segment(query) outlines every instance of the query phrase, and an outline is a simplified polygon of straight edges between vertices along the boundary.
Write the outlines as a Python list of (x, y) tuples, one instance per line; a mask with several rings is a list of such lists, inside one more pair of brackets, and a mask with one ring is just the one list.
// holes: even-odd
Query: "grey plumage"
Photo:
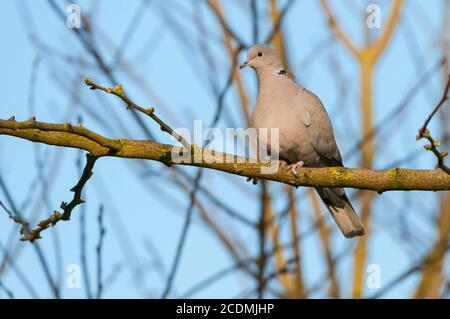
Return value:
[[(264, 128), (270, 129), (279, 128), (279, 158), (289, 164), (298, 164), (311, 167), (343, 166), (341, 155), (335, 141), (332, 125), (325, 108), (317, 96), (295, 82), (284, 69), (274, 50), (266, 45), (255, 45), (249, 49), (246, 62), (241, 67), (249, 66), (255, 69), (258, 75), (260, 87), (257, 102), (252, 114), (252, 126), (257, 129)], [(352, 237), (364, 234), (364, 229), (343, 188), (318, 188), (317, 192), (345, 237)], [(270, 138), (264, 139), (260, 135), (258, 141), (270, 149)]]

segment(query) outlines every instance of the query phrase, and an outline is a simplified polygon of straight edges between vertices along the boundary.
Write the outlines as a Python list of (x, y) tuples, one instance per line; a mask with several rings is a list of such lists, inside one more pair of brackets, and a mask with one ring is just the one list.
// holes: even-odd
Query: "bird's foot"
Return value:
[(298, 176), (298, 172), (297, 169), (302, 167), (304, 164), (303, 160), (298, 162), (287, 166), (287, 170), (290, 170), (296, 177)]
[(278, 165), (279, 169), (283, 170), (287, 170), (289, 165), (288, 164), (286, 161), (282, 160), (278, 160), (277, 163), (278, 161)]
[(247, 178), (247, 182), (251, 182), (250, 181), (254, 184), (252, 185), (256, 185), (258, 180), (256, 178), (248, 177)]

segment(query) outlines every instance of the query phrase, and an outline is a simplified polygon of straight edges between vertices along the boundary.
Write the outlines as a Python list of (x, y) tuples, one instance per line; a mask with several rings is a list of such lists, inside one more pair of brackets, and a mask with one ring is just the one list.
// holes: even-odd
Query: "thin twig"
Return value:
[[(87, 251), (86, 242), (87, 238), (86, 231), (86, 205), (83, 205), (81, 208), (79, 216), (80, 216), (80, 253), (81, 265), (83, 273), (83, 279), (86, 292), (87, 299), (92, 299), (93, 295), (92, 294), (90, 280), (88, 264), (87, 256), (86, 249)], [(82, 152), (80, 151), (76, 161), (76, 164), (78, 171), (82, 172)]]
[(106, 231), (103, 220), (104, 210), (104, 206), (100, 204), (98, 216), (99, 236), (98, 243), (96, 248), (97, 260), (97, 293), (96, 298), (99, 299), (101, 298), (103, 292), (102, 271), (102, 250), (103, 246), (104, 238)]
[(198, 189), (199, 184), (202, 174), (203, 170), (198, 170), (196, 177), (194, 181), (193, 188), (190, 195), (190, 202), (186, 213), (186, 217), (184, 223), (181, 235), (178, 243), (176, 252), (175, 256), (170, 273), (168, 277), (167, 283), (161, 298), (163, 299), (167, 298), (171, 290), (173, 283), (174, 278), (178, 267), (184, 245), (185, 245), (187, 233), (191, 222), (192, 214), (194, 209), (195, 203), (195, 195)]
[[(24, 272), (16, 263), (13, 257), (10, 252), (6, 249), (2, 243), (0, 241), (0, 251), (1, 251), (3, 255), (3, 259), (8, 262), (11, 269), (23, 285), (26, 290), (30, 295), (31, 298), (35, 299), (39, 299), (39, 295), (34, 287), (26, 276)], [(5, 267), (0, 265), (0, 281), (5, 268)]]
[(126, 49), (134, 35), (138, 29), (139, 22), (141, 21), (144, 14), (146, 12), (145, 7), (148, 6), (149, 2), (148, 0), (141, 0), (141, 3), (137, 7), (135, 12), (130, 20), (129, 24), (126, 29), (115, 52), (114, 51), (113, 63), (111, 63), (111, 70), (118, 66), (121, 62), (122, 56), (126, 50)]
[[(181, 255), (187, 235), (189, 227), (191, 223), (191, 218), (193, 210), (195, 205), (197, 192), (199, 189), (202, 176), (203, 170), (199, 169), (196, 174), (195, 178), (193, 182), (193, 188), (190, 194), (190, 202), (187, 210), (184, 224), (177, 249), (175, 257), (170, 273), (168, 277), (167, 284), (162, 296), (163, 299), (168, 298), (167, 297), (170, 292), (180, 259)], [(229, 78), (225, 86), (218, 96), (217, 108), (210, 127), (214, 127), (218, 122), (222, 113), (224, 103), (224, 99), (226, 94), (232, 83), (233, 74), (235, 70), (236, 60), (235, 58), (230, 72)], [(240, 50), (242, 50), (241, 44), (236, 50), (236, 57)]]
[(123, 271), (125, 267), (123, 266), (125, 266), (123, 262), (117, 262), (117, 263), (113, 265), (113, 266), (103, 281), (103, 290), (101, 291), (105, 292), (115, 283), (119, 276)]
[[(235, 270), (242, 269), (247, 271), (253, 278), (257, 278), (258, 274), (252, 270), (249, 266), (253, 264), (257, 265), (259, 260), (260, 256), (255, 256), (253, 257), (249, 257), (241, 260), (237, 260), (233, 265), (226, 267), (209, 276), (205, 279), (196, 284), (191, 288), (184, 293), (183, 293), (181, 298), (188, 298), (202, 289), (206, 288), (209, 285), (222, 278), (229, 273)], [(299, 242), (305, 240), (315, 233), (316, 229), (320, 224), (324, 222), (324, 218), (320, 220), (315, 222), (302, 233), (296, 240)], [(278, 247), (273, 247), (268, 251), (265, 252), (266, 258), (269, 258), (274, 255), (276, 251), (279, 247), (286, 248), (293, 248), (295, 244), (291, 241), (283, 244)]]
[(409, 267), (403, 272), (395, 278), (386, 284), (381, 289), (371, 296), (367, 297), (369, 299), (375, 299), (379, 298), (413, 274), (421, 270), (425, 267), (429, 267), (438, 261), (442, 256), (444, 254), (450, 249), (450, 245), (448, 243), (447, 245), (438, 256), (435, 256), (435, 259), (429, 260), (426, 255), (423, 259)]
[(450, 89), (450, 75), (449, 73), (447, 83), (442, 96), (440, 100), (436, 106), (427, 118), (424, 124), (420, 130), (422, 132), (418, 134), (420, 135), (418, 136), (423, 137), (423, 133), (427, 130), (427, 127), (429, 123), (433, 117), (437, 112), (440, 108), (448, 99), (449, 98), (448, 93)]
[(450, 175), (450, 168), (444, 164), (444, 158), (448, 155), (448, 151), (440, 152), (437, 148), (440, 144), (441, 143), (437, 140), (433, 139), (428, 130), (424, 131), (426, 132), (420, 131), (419, 130), (419, 134), (417, 138), (418, 139), (422, 139), (418, 137), (422, 134), (422, 137), (427, 139), (430, 143), (430, 144), (423, 145), (425, 149), (433, 152), (437, 159), (437, 167), (441, 168), (443, 171)]
[(431, 144), (424, 145), (425, 149), (433, 152), (437, 159), (437, 166), (450, 175), (450, 168), (444, 164), (444, 158), (448, 155), (448, 151), (440, 152), (437, 148), (441, 143), (437, 140), (433, 139), (427, 127), (429, 123), (433, 117), (438, 111), (441, 107), (448, 99), (448, 93), (450, 89), (450, 76), (449, 74), (447, 83), (443, 94), (440, 100), (436, 106), (430, 114), (425, 121), (423, 126), (419, 129), (419, 133), (416, 138), (416, 140), (421, 140), (419, 139), (426, 138)]
[(258, 43), (259, 36), (258, 13), (257, 0), (251, 0), (250, 5), (251, 12), (252, 18), (252, 25), (253, 39), (253, 43)]
[(298, 227), (299, 227), (298, 221), (299, 215), (297, 209), (297, 203), (296, 198), (294, 195), (294, 191), (292, 187), (286, 187), (286, 189), (288, 200), (288, 212), (290, 217), (291, 231), (291, 236), (293, 244), (293, 248), (295, 260), (294, 285), (294, 296), (300, 298), (306, 298), (304, 283), (301, 258), (301, 248), (298, 241), (299, 235)]
[(326, 262), (327, 272), (327, 279), (330, 285), (328, 290), (331, 298), (339, 299), (340, 295), (339, 289), (339, 285), (336, 274), (336, 269), (335, 258), (333, 257), (330, 236), (331, 238), (331, 231), (326, 223), (319, 223), (324, 217), (321, 210), (319, 201), (316, 192), (312, 189), (310, 189), (309, 194), (311, 202), (312, 207), (314, 212), (314, 218), (317, 223), (317, 231), (320, 238), (323, 252), (324, 258)]
[(231, 28), (226, 22), (224, 18), (220, 13), (216, 0), (208, 0), (207, 3), (219, 21), (222, 26), (222, 27), (226, 32), (229, 35), (238, 43), (238, 46), (247, 47), (247, 46), (240, 36), (235, 32), (234, 32)]
[[(48, 263), (45, 256), (37, 242), (33, 247), (43, 271), (46, 279), (48, 283), (55, 298), (60, 299), (60, 292), (58, 286), (56, 285), (51, 273)], [(11, 207), (12, 213), (10, 212), (11, 215), (20, 217), (20, 214), (8, 188), (2, 178), (0, 173), (0, 187), (5, 195), (9, 205)], [(0, 269), (3, 268), (4, 264), (7, 262), (8, 258), (4, 258), (2, 265), (0, 265)]]
[[(285, 267), (281, 268), (282, 269), (277, 269), (273, 271), (266, 276), (265, 276), (261, 279), (262, 283), (260, 284), (264, 287), (267, 286), (269, 282), (273, 279), (278, 278), (279, 276), (287, 274), (293, 272), (294, 270), (289, 268), (290, 264), (295, 264), (295, 257), (287, 260), (286, 263)], [(257, 288), (251, 290), (251, 291), (247, 292), (248, 295), (251, 295), (256, 292), (258, 294), (258, 299), (262, 299), (259, 296), (260, 292), (259, 291), (259, 285)]]
[(187, 150), (191, 149), (190, 143), (183, 137), (177, 133), (168, 125), (163, 121), (156, 115), (154, 113), (154, 107), (146, 108), (146, 109), (134, 103), (123, 91), (122, 87), (119, 83), (113, 88), (109, 88), (103, 87), (94, 83), (92, 79), (86, 77), (85, 82), (93, 91), (97, 89), (117, 96), (123, 100), (127, 105), (127, 109), (133, 109), (138, 111), (148, 116), (158, 123), (162, 131), (166, 132), (176, 139), (178, 141), (184, 145)]
[(78, 205), (85, 203), (81, 198), (81, 193), (84, 186), (92, 175), (92, 170), (98, 157), (87, 154), (87, 162), (82, 175), (78, 182), (71, 190), (74, 194), (73, 198), (69, 203), (63, 202), (61, 203), (60, 207), (63, 211), (62, 215), (60, 212), (55, 210), (48, 218), (40, 221), (35, 229), (30, 230), (29, 223), (22, 217), (16, 214), (13, 214), (7, 210), (8, 215), (13, 221), (21, 226), (20, 232), (22, 235), (21, 241), (29, 241), (32, 243), (37, 239), (41, 239), (41, 232), (50, 227), (55, 225), (61, 220), (65, 221), (70, 220), (73, 209)]
[(283, 20), (286, 14), (289, 10), (291, 6), (294, 2), (294, 0), (289, 0), (288, 2), (283, 8), (279, 15), (277, 20), (274, 24), (272, 29), (268, 35), (265, 39), (264, 43), (270, 43), (275, 35), (276, 35), (280, 28)]
[(4, 291), (10, 300), (11, 299), (15, 299), (14, 296), (14, 295), (10, 289), (5, 286), (1, 280), (0, 281), (0, 289)]
[(347, 35), (343, 31), (337, 22), (334, 16), (328, 3), (328, 0), (321, 0), (321, 4), (323, 8), (327, 18), (327, 21), (331, 29), (332, 29), (336, 36), (352, 54), (356, 57), (358, 57), (360, 53), (359, 49), (355, 45)]
[(360, 149), (367, 143), (374, 139), (376, 135), (380, 133), (382, 130), (387, 128), (389, 123), (394, 123), (394, 120), (403, 113), (413, 99), (427, 83), (438, 70), (442, 67), (445, 60), (444, 58), (440, 58), (437, 62), (430, 67), (408, 91), (404, 96), (399, 104), (392, 108), (392, 110), (386, 114), (379, 122), (372, 127), (372, 129), (362, 136), (360, 140), (342, 156), (348, 160), (352, 157), (356, 155), (358, 150)]
[[(71, 29), (89, 54), (90, 54), (97, 64), (100, 69), (107, 77), (111, 84), (115, 84), (118, 83), (117, 79), (114, 74), (105, 61), (101, 54), (90, 39), (91, 32), (91, 28), (73, 28)], [(140, 117), (136, 113), (132, 112), (130, 113), (139, 126), (144, 132), (146, 134), (147, 138), (151, 138), (153, 136), (151, 132)], [(67, 18), (65, 12), (60, 8), (58, 6), (54, 0), (48, 0), (49, 5), (55, 12), (61, 20), (65, 22)]]
[(260, 216), (258, 228), (259, 242), (259, 248), (258, 271), (257, 284), (258, 298), (261, 299), (264, 297), (265, 282), (264, 277), (267, 259), (266, 252), (265, 254), (266, 246), (266, 236), (267, 218), (269, 206), (269, 197), (267, 189), (267, 184), (264, 180), (261, 186), (261, 201)]

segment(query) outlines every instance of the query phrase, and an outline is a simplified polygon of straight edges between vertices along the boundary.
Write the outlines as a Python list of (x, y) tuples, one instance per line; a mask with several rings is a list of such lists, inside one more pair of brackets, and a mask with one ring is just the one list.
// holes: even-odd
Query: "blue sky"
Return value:
[[(0, 114), (2, 119), (15, 115), (19, 121), (35, 115), (39, 121), (61, 123), (82, 118), (85, 126), (105, 136), (144, 139), (144, 135), (118, 100), (86, 88), (82, 82), (87, 75), (106, 85), (108, 80), (90, 66), (94, 63), (71, 31), (45, 1), (7, 1), (2, 2), (0, 33), (5, 45), (0, 54), (2, 99)], [(95, 247), (98, 237), (97, 213), (100, 205), (104, 205), (106, 233), (103, 255), (104, 280), (117, 271), (117, 277), (109, 286), (107, 281), (104, 297), (159, 297), (164, 286), (149, 252), (149, 242), (156, 248), (167, 270), (172, 262), (189, 199), (174, 183), (157, 181), (172, 179), (171, 172), (163, 164), (103, 157), (97, 163), (94, 176), (85, 189), (89, 272), (92, 287), (95, 282)], [(161, 117), (176, 127), (192, 128), (195, 118), (211, 123), (216, 107), (216, 98), (205, 79), (210, 75), (222, 88), (226, 81), (230, 60), (223, 46), (219, 25), (205, 5), (198, 5), (201, 1), (166, 1), (176, 4), (177, 9), (171, 11), (172, 29), (162, 12), (167, 5), (155, 0), (142, 7), (142, 18), (123, 54), (135, 71), (134, 78), (120, 67), (115, 72), (116, 77), (137, 103), (154, 106)], [(330, 33), (318, 1), (297, 0), (283, 23), (291, 67), (300, 82), (319, 96), (330, 114), (341, 153), (348, 154), (360, 135), (358, 67), (339, 42), (327, 46), (305, 64), (305, 60), (314, 47), (328, 38)], [(374, 77), (374, 122), (378, 123), (401, 102), (407, 92), (439, 59), (442, 53), (437, 41), (442, 31), (443, 0), (426, 1), (410, 0), (405, 4), (400, 26), (378, 64)], [(75, 161), (80, 155), (79, 151), (34, 144), (11, 137), (0, 136), (0, 173), (11, 191), (18, 206), (24, 205), (24, 215), (33, 220), (47, 215), (72, 196), (69, 190), (80, 176)], [(427, 250), (435, 238), (433, 219), (436, 212), (437, 194), (413, 192), (406, 194), (395, 192), (377, 196), (373, 206), (373, 225), (368, 262), (380, 265), (382, 272), (382, 284), (387, 284)], [(422, 143), (415, 141), (417, 130), (440, 97), (443, 71), (437, 71), (408, 105), (405, 111), (387, 125), (377, 141), (376, 168), (383, 168), (414, 150), (419, 151), (401, 167), (430, 168), (436, 164), (433, 156), (421, 150)], [(195, 214), (175, 281), (175, 296), (217, 271), (234, 263), (218, 241)], [(141, 5), (139, 1), (119, 1), (79, 1), (82, 14), (93, 8), (96, 32), (94, 42), (109, 63), (114, 62), (114, 49), (121, 44), (129, 22)], [(77, 208), (72, 220), (45, 232), (39, 243), (46, 255), (53, 273), (65, 281), (67, 265), (80, 263), (79, 234), (80, 220)], [(232, 207), (254, 221), (258, 216), (258, 199), (255, 187), (241, 178), (207, 170), (201, 182)], [(18, 241), (19, 234), (5, 214), (0, 212), (0, 243), (17, 254), (15, 262), (33, 284), (41, 297), (52, 297), (31, 245)], [(235, 272), (192, 297), (234, 297), (254, 284), (248, 276)], [(315, 283), (323, 273), (319, 236), (313, 235), (303, 241), (305, 274), (308, 283)], [(251, 27), (248, 9), (236, 1), (222, 1), (224, 11), (230, 25), (246, 42), (251, 43)], [(358, 45), (364, 41), (360, 19), (355, 18), (354, 6), (331, 1), (340, 23)], [(191, 43), (202, 39), (187, 17), (195, 13), (204, 15), (209, 49), (213, 54), (215, 67), (207, 68), (201, 50)], [(253, 253), (257, 254), (256, 234), (225, 216), (214, 205), (208, 204), (213, 216), (237, 232)], [(231, 89), (225, 99), (224, 118), (232, 119), (237, 127), (244, 127), (236, 91)], [(0, 278), (16, 297), (31, 297), (14, 271), (9, 266)], [(411, 276), (383, 297), (408, 298), (413, 292), (419, 276)], [(416, 250), (399, 240), (398, 234), (404, 224), (423, 236)], [(346, 296), (350, 292), (352, 259), (348, 257), (339, 267), (339, 278)], [(242, 75), (252, 106), (256, 98), (256, 76), (251, 70), (243, 70)], [(311, 223), (308, 200), (299, 203), (302, 214), (299, 229), (306, 229)], [(39, 158), (45, 163), (43, 171), (48, 181), (46, 189), (34, 184)], [(260, 1), (261, 35), (269, 33), (266, 1)], [(171, 139), (160, 132), (156, 124), (143, 118), (159, 142), (174, 143)], [(333, 247), (336, 253), (353, 244), (334, 232)], [(62, 285), (62, 297), (85, 298), (84, 289), (70, 289)], [(279, 185), (271, 184), (276, 210), (283, 208)], [(383, 27), (389, 13), (389, 1), (379, 1)], [(87, 61), (88, 66), (83, 68), (73, 61), (61, 58), (68, 55)], [(360, 165), (358, 156), (344, 158), (345, 165), (353, 167)], [(329, 63), (337, 63), (343, 78), (337, 81)], [(347, 94), (342, 102), (338, 81), (345, 81)], [(442, 129), (435, 119), (429, 128), (438, 136)], [(63, 264), (57, 262), (55, 242), (59, 242)], [(90, 115), (89, 108), (103, 118), (104, 125)], [(147, 85), (137, 85), (136, 76), (145, 80)], [(137, 178), (150, 171), (158, 173), (145, 178)], [(38, 49), (44, 43), (53, 54)], [(188, 174), (196, 174), (193, 168), (182, 168)], [(217, 125), (224, 129), (227, 123), (222, 119)], [(174, 34), (177, 25), (185, 34)], [(288, 230), (286, 225), (282, 231), (287, 239)], [(367, 289), (366, 297), (377, 292)], [(311, 297), (324, 296), (323, 290)], [(65, 8), (65, 2), (58, 1), (60, 7)], [(4, 194), (0, 192), (0, 200), (5, 202)]]

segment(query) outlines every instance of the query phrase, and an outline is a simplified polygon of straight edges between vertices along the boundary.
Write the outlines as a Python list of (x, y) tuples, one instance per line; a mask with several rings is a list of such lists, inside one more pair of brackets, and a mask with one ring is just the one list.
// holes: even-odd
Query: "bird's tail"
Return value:
[(347, 238), (351, 238), (356, 236), (360, 236), (364, 235), (364, 228), (361, 222), (346, 195), (343, 189), (339, 188), (316, 188), (319, 195), (343, 234)]

